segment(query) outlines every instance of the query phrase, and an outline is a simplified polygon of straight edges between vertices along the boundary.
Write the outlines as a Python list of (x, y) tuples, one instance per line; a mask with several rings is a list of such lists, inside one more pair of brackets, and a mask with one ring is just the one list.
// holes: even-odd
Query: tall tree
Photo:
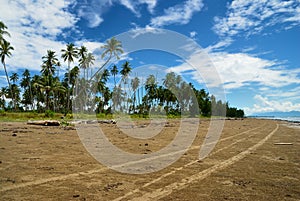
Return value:
[[(54, 92), (57, 91), (63, 92), (65, 89), (61, 84), (58, 79), (54, 78), (55, 77), (50, 77), (50, 82), (46, 76), (41, 76), (34, 84), (34, 86), (38, 88), (45, 98), (46, 108), (48, 110), (50, 109), (51, 95), (52, 97), (54, 96)], [(55, 104), (56, 103), (53, 103), (53, 107)], [(54, 100), (54, 99), (55, 98), (51, 99)], [(53, 109), (54, 111), (54, 108)]]
[(58, 59), (57, 59), (54, 51), (48, 50), (47, 51), (47, 55), (42, 57), (43, 61), (41, 73), (46, 76), (49, 77), (53, 76), (55, 73), (55, 67), (58, 63)]
[(17, 107), (17, 101), (19, 101), (19, 98), (20, 90), (17, 84), (16, 83), (19, 79), (19, 77), (17, 73), (12, 73), (12, 75), (10, 77), (10, 81), (14, 83), (12, 84), (10, 89), (9, 89), (11, 92), (12, 96), (13, 106), (16, 111)]
[[(87, 76), (86, 74), (87, 78), (85, 79), (88, 79), (88, 69), (93, 65), (94, 65), (95, 58), (93, 54), (92, 53), (88, 53), (87, 56), (86, 60), (87, 72)], [(90, 73), (92, 77), (92, 67), (91, 69), (91, 73)]]
[(137, 77), (136, 77), (132, 80), (131, 81), (131, 86), (133, 90), (134, 94), (133, 99), (133, 110), (135, 114), (136, 95), (136, 92), (139, 86), (140, 82), (139, 78)]
[(8, 31), (6, 31), (7, 27), (1, 20), (0, 23), (0, 43), (3, 43), (5, 39), (4, 40), (3, 35), (11, 36), (10, 35)]
[(78, 52), (79, 60), (79, 64), (80, 68), (84, 69), (83, 70), (84, 76), (85, 79), (85, 76), (87, 68), (87, 63), (86, 61), (87, 57), (87, 53), (88, 51), (86, 47), (85, 46), (81, 46)]
[[(126, 84), (128, 84), (128, 77), (132, 69), (129, 62), (127, 60), (122, 66), (122, 71), (121, 69), (120, 73), (122, 76), (122, 81), (124, 84), (124, 95), (127, 96), (127, 100), (125, 100), (127, 103), (127, 110), (128, 108), (128, 100), (129, 100), (128, 96), (131, 95), (126, 92), (127, 91), (126, 88)], [(129, 85), (128, 88), (127, 86), (128, 90), (130, 89)]]
[(114, 87), (116, 87), (116, 79), (115, 78), (119, 71), (118, 70), (117, 66), (115, 65), (114, 65), (111, 70), (111, 74), (113, 75), (114, 81)]
[(107, 56), (107, 58), (103, 65), (98, 69), (94, 75), (92, 75), (90, 79), (93, 79), (95, 76), (97, 74), (104, 68), (111, 59), (113, 57), (117, 57), (115, 58), (119, 59), (119, 53), (122, 54), (123, 52), (122, 46), (121, 42), (116, 39), (114, 37), (112, 38), (106, 42), (106, 44), (101, 47), (102, 49), (103, 47), (104, 51), (101, 56), (102, 58), (102, 59)]
[(13, 99), (13, 95), (12, 93), (11, 86), (9, 78), (7, 71), (5, 60), (6, 57), (10, 57), (11, 55), (11, 51), (15, 49), (10, 45), (10, 43), (8, 41), (4, 40), (0, 43), (0, 55), (1, 61), (3, 65), (5, 71), (6, 77), (8, 84), (11, 94), (11, 98)]
[(62, 51), (62, 58), (66, 61), (68, 62), (68, 80), (67, 97), (67, 105), (66, 112), (67, 114), (70, 108), (70, 89), (69, 91), (70, 83), (70, 64), (75, 61), (73, 59), (78, 57), (78, 52), (73, 43), (69, 43), (68, 45), (67, 43), (67, 47), (68, 48), (60, 50)]

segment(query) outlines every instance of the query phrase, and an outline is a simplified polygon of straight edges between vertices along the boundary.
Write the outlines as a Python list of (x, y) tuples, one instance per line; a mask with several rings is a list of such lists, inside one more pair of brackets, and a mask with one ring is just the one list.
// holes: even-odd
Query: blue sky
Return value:
[[(200, 45), (207, 54), (214, 65), (222, 81), (230, 105), (244, 109), (247, 115), (260, 112), (300, 110), (300, 1), (258, 0), (235, 0), (231, 1), (209, 0), (90, 0), (77, 1), (73, 0), (24, 0), (20, 1), (0, 0), (0, 19), (8, 26), (11, 37), (7, 38), (15, 48), (12, 57), (7, 59), (8, 73), (16, 72), (20, 73), (27, 68), (38, 74), (42, 62), (41, 58), (48, 49), (55, 50), (58, 56), (67, 43), (72, 42), (79, 46), (84, 45), (96, 56), (95, 68), (101, 64), (100, 49), (105, 40), (124, 32), (133, 31), (139, 33), (157, 28), (165, 29), (177, 32), (191, 38)], [(125, 55), (121, 58), (129, 60), (133, 67), (155, 63), (172, 68), (176, 73), (184, 74), (189, 70), (173, 56), (157, 52), (146, 51)], [(7, 85), (2, 67), (0, 74), (0, 88)], [(195, 74), (190, 77), (193, 82), (198, 82)], [(62, 71), (66, 69), (67, 63), (63, 63)]]

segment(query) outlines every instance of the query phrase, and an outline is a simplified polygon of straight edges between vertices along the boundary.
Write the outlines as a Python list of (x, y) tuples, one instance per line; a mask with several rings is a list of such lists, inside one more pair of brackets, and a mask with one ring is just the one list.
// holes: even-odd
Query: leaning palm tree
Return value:
[[(11, 51), (15, 49), (10, 45), (10, 43), (8, 41), (4, 40), (0, 43), (0, 55), (1, 61), (3, 65), (5, 71), (6, 77), (9, 87), (9, 89), (11, 89), (11, 86), (9, 78), (7, 71), (5, 60), (6, 56), (9, 57), (11, 56)], [(13, 97), (12, 90), (10, 90), (11, 92), (11, 97), (13, 100)]]
[(98, 69), (94, 75), (92, 75), (90, 79), (93, 79), (95, 76), (97, 74), (104, 68), (114, 55), (118, 60), (119, 58), (119, 53), (121, 54), (125, 51), (123, 51), (121, 42), (116, 39), (114, 37), (112, 38), (106, 42), (106, 44), (101, 47), (101, 48), (105, 49), (101, 56), (102, 59), (108, 55), (107, 59), (106, 60), (102, 66)]
[(70, 66), (71, 62), (74, 62), (74, 58), (77, 58), (78, 56), (78, 52), (73, 43), (69, 43), (71, 44), (67, 44), (67, 48), (61, 50), (63, 54), (62, 55), (62, 59), (63, 57), (64, 61), (68, 61), (68, 81), (67, 98), (67, 105), (66, 112), (70, 111), (69, 110), (70, 102), (70, 89), (69, 91), (70, 83)]

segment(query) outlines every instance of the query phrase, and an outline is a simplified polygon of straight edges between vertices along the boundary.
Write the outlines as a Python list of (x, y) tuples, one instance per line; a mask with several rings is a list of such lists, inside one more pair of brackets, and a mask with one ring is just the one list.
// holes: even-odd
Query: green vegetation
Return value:
[[(0, 51), (1, 61), (3, 65), (7, 80), (8, 86), (0, 89), (0, 117), (3, 119), (16, 119), (45, 118), (60, 119), (63, 114), (68, 119), (73, 118), (72, 111), (79, 114), (82, 117), (88, 118), (94, 116), (90, 114), (97, 112), (97, 118), (112, 118), (115, 116), (131, 115), (132, 118), (151, 118), (153, 115), (157, 117), (167, 115), (168, 118), (176, 118), (182, 116), (200, 117), (221, 116), (225, 116), (227, 108), (227, 116), (232, 117), (244, 117), (244, 112), (236, 108), (230, 108), (229, 104), (216, 99), (216, 97), (208, 93), (203, 89), (196, 89), (192, 83), (186, 83), (181, 76), (171, 72), (167, 73), (163, 79), (161, 84), (153, 74), (141, 79), (138, 75), (132, 76), (132, 65), (126, 60), (121, 67), (114, 65), (109, 68), (105, 68), (113, 58), (119, 59), (119, 54), (123, 52), (121, 42), (113, 38), (109, 40), (102, 46), (103, 52), (101, 56), (103, 65), (99, 67), (95, 73), (92, 72), (95, 59), (85, 46), (77, 47), (71, 43), (67, 44), (65, 49), (61, 50), (60, 58), (67, 63), (68, 68), (66, 73), (61, 76), (60, 71), (61, 63), (56, 52), (51, 50), (47, 50), (45, 56), (42, 57), (40, 74), (32, 76), (29, 70), (25, 69), (20, 77), (16, 72), (8, 75), (5, 62), (6, 58), (11, 56), (13, 49), (8, 41), (3, 38), (4, 35), (10, 36), (4, 23), (0, 22), (0, 40), (1, 46)], [(77, 66), (72, 66), (76, 60), (80, 64)], [(121, 77), (119, 82), (115, 82), (117, 77)], [(107, 81), (113, 80), (113, 84)]]

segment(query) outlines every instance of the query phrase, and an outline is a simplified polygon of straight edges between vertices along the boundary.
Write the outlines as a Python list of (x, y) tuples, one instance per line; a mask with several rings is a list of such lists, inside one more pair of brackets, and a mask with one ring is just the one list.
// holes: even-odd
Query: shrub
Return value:
[(46, 110), (45, 113), (45, 117), (49, 118), (53, 118), (55, 114), (52, 110)]

